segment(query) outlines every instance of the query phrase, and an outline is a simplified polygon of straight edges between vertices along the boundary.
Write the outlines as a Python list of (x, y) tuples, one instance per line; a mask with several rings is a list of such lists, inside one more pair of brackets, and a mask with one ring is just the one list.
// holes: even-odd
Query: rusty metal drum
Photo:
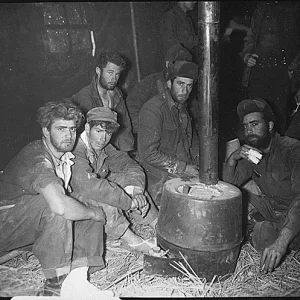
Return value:
[(239, 254), (240, 250), (240, 246), (243, 239), (242, 228), (242, 195), (239, 189), (228, 183), (220, 181), (215, 185), (207, 185), (200, 183), (198, 178), (187, 180), (179, 178), (175, 178), (166, 182), (164, 186), (158, 220), (157, 227), (157, 236), (158, 244), (165, 250), (169, 250), (172, 255), (179, 256), (181, 252), (198, 276), (211, 280), (215, 274), (221, 276), (234, 272)]

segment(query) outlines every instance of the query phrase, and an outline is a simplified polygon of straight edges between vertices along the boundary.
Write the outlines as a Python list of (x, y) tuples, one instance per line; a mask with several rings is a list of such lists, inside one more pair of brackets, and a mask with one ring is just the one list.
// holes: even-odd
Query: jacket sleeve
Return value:
[(128, 154), (122, 151), (116, 150), (112, 145), (108, 145), (107, 150), (108, 155), (107, 162), (108, 168), (111, 174), (110, 177), (114, 177), (116, 176), (123, 179), (118, 180), (118, 184), (124, 189), (127, 185), (142, 187), (140, 188), (145, 189), (145, 175), (143, 170), (141, 166), (134, 160), (130, 158)]
[(171, 174), (182, 173), (185, 169), (186, 163), (161, 151), (160, 146), (161, 135), (163, 131), (163, 115), (160, 108), (151, 107), (150, 105), (145, 105), (141, 110), (139, 117), (138, 145), (138, 153), (142, 161), (144, 161), (148, 164), (152, 166), (166, 171)]
[(242, 160), (237, 161), (235, 165), (234, 166), (230, 166), (227, 162), (227, 160), (223, 165), (223, 176), (222, 176), (224, 181), (232, 184), (239, 187), (244, 184), (247, 180), (251, 178), (253, 172), (250, 163), (244, 159), (240, 159)]
[(118, 114), (118, 121), (121, 125), (114, 138), (113, 143), (119, 150), (126, 151), (130, 151), (134, 149), (134, 139), (132, 133), (132, 128), (131, 123), (126, 105), (124, 100), (122, 96), (120, 94), (120, 99), (119, 103), (116, 107), (116, 111)]
[(291, 156), (291, 160), (290, 167), (292, 171), (291, 176), (292, 185), (291, 187), (295, 197), (288, 209), (286, 214), (286, 218), (285, 222), (283, 226), (291, 230), (295, 237), (300, 231), (300, 160), (299, 147), (296, 147), (291, 153), (290, 158)]
[(245, 60), (246, 55), (254, 53), (253, 51), (255, 51), (254, 46), (257, 33), (258, 35), (257, 28), (257, 23), (258, 13), (258, 9), (256, 9), (251, 19), (251, 26), (250, 31), (249, 29), (246, 36), (244, 39), (244, 47), (240, 55), (243, 61)]
[(131, 206), (131, 199), (125, 192), (122, 188), (115, 183), (102, 178), (98, 178), (90, 164), (85, 152), (84, 146), (82, 145), (77, 145), (73, 153), (75, 157), (74, 161), (75, 163), (72, 167), (71, 187), (73, 191), (79, 194), (84, 198), (91, 199), (98, 202), (108, 204), (115, 207), (120, 208), (123, 210), (128, 210)]

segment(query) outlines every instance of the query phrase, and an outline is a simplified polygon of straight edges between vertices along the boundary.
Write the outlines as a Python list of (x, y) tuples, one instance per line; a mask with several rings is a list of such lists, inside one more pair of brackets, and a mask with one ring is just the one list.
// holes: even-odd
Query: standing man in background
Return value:
[(178, 1), (175, 6), (164, 15), (161, 21), (160, 26), (160, 32), (164, 46), (164, 50), (165, 56), (169, 48), (178, 43), (182, 44), (182, 46), (192, 53), (193, 57), (193, 61), (196, 61), (196, 55), (197, 51), (196, 47), (198, 44), (198, 37), (194, 29), (191, 19), (187, 16), (187, 12), (194, 9), (196, 1)]
[(245, 44), (241, 55), (246, 66), (242, 82), (243, 86), (248, 88), (248, 98), (260, 97), (268, 100), (276, 116), (276, 129), (280, 134), (284, 134), (287, 126), (288, 106), (288, 102), (290, 95), (290, 79), (292, 75), (289, 70), (292, 62), (299, 53), (300, 49), (300, 4), (295, 1), (264, 1), (259, 2), (251, 21), (251, 29), (245, 39)]
[(116, 86), (122, 71), (124, 71), (126, 67), (126, 63), (123, 57), (117, 52), (102, 53), (98, 58), (98, 61), (96, 69), (96, 73), (92, 80), (91, 84), (87, 86), (71, 97), (74, 102), (82, 109), (84, 113), (95, 107), (102, 106), (107, 107), (118, 113), (118, 122), (120, 123), (121, 127), (120, 131), (113, 137), (112, 144), (118, 149), (127, 152), (133, 150), (134, 146), (134, 139), (133, 139), (131, 123), (127, 109), (121, 91)]

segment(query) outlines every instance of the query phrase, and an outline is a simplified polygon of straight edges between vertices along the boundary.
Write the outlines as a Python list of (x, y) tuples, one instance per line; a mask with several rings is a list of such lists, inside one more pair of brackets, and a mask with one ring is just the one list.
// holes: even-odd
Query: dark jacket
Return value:
[(179, 118), (179, 111), (172, 98), (167, 88), (163, 93), (156, 95), (145, 103), (139, 113), (138, 146), (138, 159), (146, 171), (148, 187), (148, 190), (154, 201), (161, 191), (163, 185), (170, 175), (175, 175), (183, 172), (187, 164), (196, 164), (194, 158), (199, 153), (197, 145), (192, 149), (193, 134), (192, 130), (190, 117), (184, 105), (181, 107), (182, 123)]
[[(115, 93), (111, 96), (112, 102), (112, 109), (118, 113), (118, 120), (120, 127), (118, 131), (114, 136), (112, 143), (117, 149), (124, 151), (129, 151), (133, 150), (134, 140), (133, 138), (131, 124), (127, 109), (121, 92), (117, 87), (112, 91)], [(71, 97), (74, 102), (75, 103), (80, 106), (84, 113), (95, 107), (103, 106), (103, 103), (98, 92), (96, 84), (96, 76), (94, 76), (92, 80), (91, 84), (85, 87)]]
[[(144, 188), (145, 182), (145, 175), (140, 165), (128, 156), (127, 153), (118, 150), (109, 143), (102, 151), (98, 158), (89, 145), (85, 132), (83, 132), (73, 152), (75, 156), (74, 160), (75, 164), (72, 167), (71, 187), (74, 193), (81, 195), (84, 198), (91, 199), (101, 203), (105, 203), (123, 210), (127, 210), (131, 207), (132, 199), (125, 193), (124, 188), (129, 185), (134, 186), (138, 186)], [(113, 180), (117, 176), (123, 180)]]
[(160, 31), (163, 41), (165, 55), (169, 48), (178, 43), (181, 43), (185, 48), (191, 52), (193, 52), (193, 48), (197, 45), (198, 41), (194, 30), (193, 25), (191, 20), (181, 8), (177, 5), (176, 5), (164, 15), (160, 23)]
[(50, 154), (47, 150), (42, 140), (37, 140), (26, 145), (10, 162), (5, 168), (3, 174), (0, 174), (0, 201), (7, 200), (12, 203), (16, 203), (21, 196), (26, 195), (38, 195), (40, 192), (40, 188), (44, 188), (50, 183), (56, 182), (62, 185), (63, 181), (56, 175), (54, 163)]
[(286, 220), (284, 226), (288, 228), (296, 235), (300, 232), (300, 142), (295, 139), (287, 137), (283, 137), (276, 133), (272, 141), (270, 152), (264, 155), (260, 163), (256, 165), (244, 159), (239, 160), (234, 167), (230, 167), (226, 162), (223, 177), (224, 181), (240, 186), (251, 178), (256, 182), (263, 195), (267, 196), (274, 211), (286, 213)]
[(133, 132), (136, 133), (138, 132), (138, 115), (144, 103), (157, 94), (158, 94), (158, 81), (164, 81), (164, 72), (162, 71), (158, 73), (151, 74), (146, 77), (138, 83), (137, 83), (129, 94), (126, 100), (127, 105), (132, 124)]

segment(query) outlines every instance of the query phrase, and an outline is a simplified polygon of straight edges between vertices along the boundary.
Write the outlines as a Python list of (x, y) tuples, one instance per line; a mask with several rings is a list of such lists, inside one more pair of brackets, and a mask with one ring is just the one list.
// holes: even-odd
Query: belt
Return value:
[(261, 57), (263, 58), (258, 59), (257, 66), (261, 68), (270, 68), (279, 66), (283, 66), (287, 65), (285, 51), (283, 48), (280, 53), (273, 55), (267, 56)]

